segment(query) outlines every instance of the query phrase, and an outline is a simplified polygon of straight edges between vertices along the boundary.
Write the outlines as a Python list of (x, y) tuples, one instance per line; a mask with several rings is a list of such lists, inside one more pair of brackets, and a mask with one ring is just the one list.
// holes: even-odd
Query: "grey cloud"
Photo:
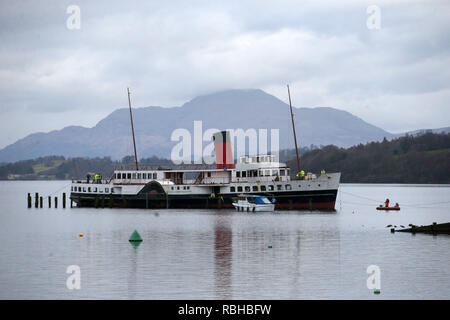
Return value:
[[(345, 109), (388, 130), (410, 129), (415, 123), (418, 129), (424, 125), (447, 126), (442, 121), (450, 118), (446, 111), (450, 74), (447, 67), (450, 57), (450, 5), (443, 1), (402, 1), (393, 5), (387, 1), (377, 1), (382, 11), (382, 30), (367, 30), (366, 23), (368, 1), (347, 1), (337, 3), (333, 1), (136, 1), (131, 5), (124, 1), (2, 1), (0, 13), (0, 116), (15, 121), (24, 110), (31, 118), (42, 119), (41, 114), (52, 114), (52, 122), (30, 121), (29, 127), (18, 132), (16, 138), (32, 132), (58, 129), (67, 124), (68, 113), (74, 125), (92, 125), (96, 122), (85, 118), (103, 115), (126, 104), (125, 87), (131, 86), (134, 106), (172, 106), (180, 105), (198, 95), (233, 88), (262, 88), (284, 100), (286, 82), (293, 83), (293, 96), (298, 106), (327, 106)], [(66, 8), (71, 3), (81, 7), (81, 29), (73, 32), (66, 28)], [(414, 109), (406, 115), (402, 114), (404, 123), (382, 122), (375, 110), (383, 110), (391, 119), (404, 112), (402, 108), (391, 108), (400, 103)], [(421, 123), (420, 116), (422, 106), (417, 102), (424, 103), (433, 111)], [(0, 140), (0, 147), (13, 141), (9, 138)]]

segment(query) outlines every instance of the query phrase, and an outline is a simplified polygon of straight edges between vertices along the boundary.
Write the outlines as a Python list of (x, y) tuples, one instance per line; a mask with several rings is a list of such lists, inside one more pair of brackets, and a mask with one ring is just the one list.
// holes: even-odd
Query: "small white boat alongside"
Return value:
[(269, 200), (266, 196), (256, 195), (239, 195), (237, 201), (231, 204), (236, 208), (237, 211), (258, 212), (269, 211), (274, 211), (275, 204)]

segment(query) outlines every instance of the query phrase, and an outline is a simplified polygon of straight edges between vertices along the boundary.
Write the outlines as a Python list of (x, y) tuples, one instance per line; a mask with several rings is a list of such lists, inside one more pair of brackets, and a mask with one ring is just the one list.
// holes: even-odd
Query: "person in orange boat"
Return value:
[(389, 207), (389, 199), (386, 199), (385, 203), (385, 207)]

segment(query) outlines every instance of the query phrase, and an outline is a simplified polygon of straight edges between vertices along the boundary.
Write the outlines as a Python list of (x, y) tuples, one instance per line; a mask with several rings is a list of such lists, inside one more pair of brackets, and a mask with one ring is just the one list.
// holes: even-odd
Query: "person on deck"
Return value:
[(386, 199), (385, 203), (385, 207), (389, 207), (389, 199)]
[(306, 173), (302, 170), (295, 175), (302, 180), (304, 180), (305, 174)]
[(325, 170), (323, 168), (321, 171), (321, 175), (324, 175), (325, 174)]
[(90, 174), (87, 174), (86, 179), (87, 179), (87, 183), (91, 182), (90, 181), (90, 177), (91, 178)]

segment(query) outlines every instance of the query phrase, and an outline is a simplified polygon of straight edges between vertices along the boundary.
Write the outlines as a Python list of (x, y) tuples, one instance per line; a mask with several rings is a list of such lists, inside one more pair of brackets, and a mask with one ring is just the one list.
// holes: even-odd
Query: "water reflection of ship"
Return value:
[(221, 299), (232, 299), (232, 254), (233, 256), (232, 247), (232, 230), (230, 224), (231, 224), (230, 220), (231, 216), (221, 215), (217, 217), (215, 228), (215, 270), (214, 274), (215, 282), (215, 288), (216, 298)]

